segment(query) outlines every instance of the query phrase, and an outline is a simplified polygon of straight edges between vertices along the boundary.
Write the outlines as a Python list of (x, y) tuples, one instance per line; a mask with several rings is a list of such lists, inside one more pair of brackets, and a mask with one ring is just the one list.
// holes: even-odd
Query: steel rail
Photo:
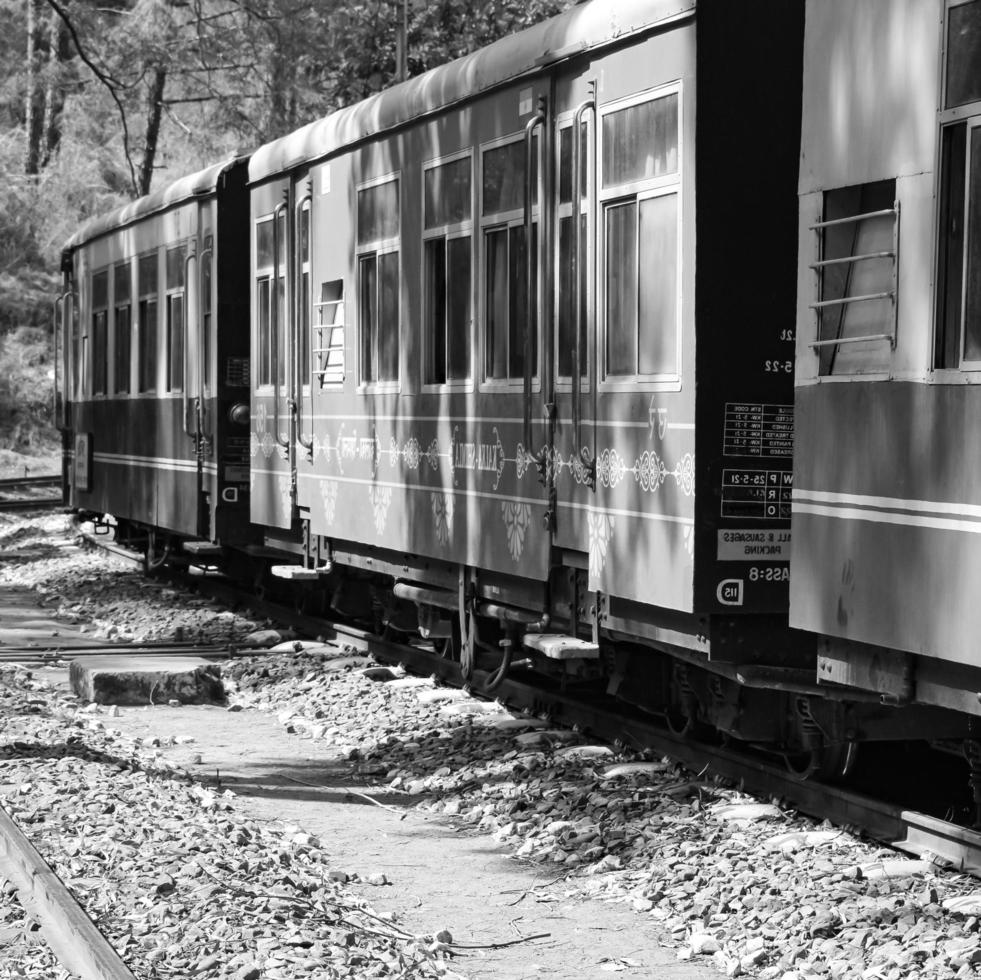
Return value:
[(102, 933), (74, 898), (66, 886), (31, 843), (8, 812), (0, 805), (0, 872), (17, 886), (19, 900), (38, 921), (47, 944), (67, 971), (83, 980), (135, 980), (134, 976)]
[(40, 497), (38, 498), (27, 498), (11, 500), (0, 499), (0, 511), (13, 511), (37, 509), (50, 509), (64, 505), (63, 497)]
[(31, 476), (4, 478), (0, 478), (0, 489), (27, 487), (41, 487), (58, 486), (61, 482), (61, 475), (52, 474), (53, 475)]

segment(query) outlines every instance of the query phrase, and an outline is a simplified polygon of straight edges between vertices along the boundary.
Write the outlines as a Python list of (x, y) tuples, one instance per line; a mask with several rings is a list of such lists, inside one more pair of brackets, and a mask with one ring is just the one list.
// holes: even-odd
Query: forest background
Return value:
[(407, 20), (405, 63), (409, 76), (417, 75), (561, 11), (574, 0), (403, 0), (321, 0), (0, 0), (0, 471), (59, 469), (60, 442), (52, 424), (52, 304), (58, 292), (60, 249), (84, 221), (234, 153), (245, 152), (394, 83), (400, 63), (400, 25)]

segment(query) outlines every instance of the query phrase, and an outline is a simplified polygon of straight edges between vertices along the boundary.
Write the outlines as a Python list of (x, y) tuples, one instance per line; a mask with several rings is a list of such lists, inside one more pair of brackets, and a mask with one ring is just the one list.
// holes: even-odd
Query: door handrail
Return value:
[[(303, 380), (300, 376), (302, 360), (300, 354), (301, 346), (309, 342), (309, 337), (300, 338), (300, 317), (294, 315), (293, 320), (295, 347), (293, 361), (294, 369), (296, 438), (312, 461), (313, 455), (313, 436), (307, 438), (303, 431)], [(297, 204), (296, 211), (302, 216), (304, 204), (309, 203), (309, 228), (307, 237), (309, 252), (310, 277), (311, 289), (313, 280), (313, 238), (312, 191), (310, 187)], [(298, 277), (302, 282), (302, 272), (301, 263), (297, 262)], [(312, 413), (313, 386), (311, 380), (311, 417)], [(306, 303), (309, 297), (304, 295), (301, 302)], [(311, 352), (311, 369), (312, 367), (312, 350)], [(298, 294), (300, 290), (294, 291)]]
[[(532, 323), (539, 299), (539, 280), (534, 277), (534, 255), (533, 246), (534, 238), (532, 168), (534, 161), (534, 133), (540, 126), (544, 130), (546, 119), (545, 107), (546, 101), (544, 96), (539, 96), (537, 110), (525, 126), (524, 221), (526, 259), (526, 285), (523, 388), (524, 401), (523, 430), (525, 452), (532, 454), (532, 364), (533, 344), (537, 342), (537, 335), (533, 336)], [(538, 180), (542, 180), (544, 167), (536, 167)]]
[[(60, 429), (64, 427), (66, 413), (64, 407), (59, 413), (59, 349), (58, 345), (59, 333), (63, 333), (64, 303), (71, 294), (71, 290), (66, 290), (52, 302), (54, 320), (53, 341), (53, 365), (54, 369), (53, 408), (53, 418), (55, 426)], [(61, 357), (65, 356), (62, 350)]]
[[(584, 260), (582, 234), (582, 176), (581, 172), (582, 138), (581, 130), (586, 111), (596, 112), (595, 82), (591, 80), (588, 84), (589, 96), (575, 110), (572, 125), (571, 197), (573, 210), (574, 234), (574, 329), (572, 395), (573, 433), (573, 453), (576, 460), (584, 466), (587, 476), (587, 485), (595, 491), (595, 452), (582, 445), (582, 300)], [(587, 227), (590, 220), (589, 202), (593, 199), (589, 179), (590, 173), (589, 160), (587, 156), (586, 176), (587, 180)], [(593, 400), (594, 436), (595, 432), (596, 405), (595, 400), (596, 386), (595, 381), (592, 385)], [(587, 314), (587, 336), (592, 337), (590, 318)], [(591, 370), (595, 365), (595, 351), (591, 361)], [(587, 129), (587, 153), (589, 144)]]
[(197, 255), (193, 249), (189, 249), (184, 260), (184, 267), (185, 301), (186, 311), (183, 321), (183, 328), (184, 336), (182, 346), (182, 423), (185, 434), (197, 442), (200, 435), (198, 420), (200, 405), (196, 405), (195, 412), (195, 431), (192, 432), (188, 424), (188, 412), (190, 396), (189, 389), (189, 342), (190, 326), (193, 321), (191, 298), (191, 278), (189, 272), (191, 263), (197, 261)]
[[(280, 435), (280, 416), (279, 409), (281, 388), (280, 381), (280, 364), (279, 333), (280, 329), (279, 290), (280, 247), (279, 222), (280, 213), (289, 212), (285, 201), (278, 204), (273, 213), (273, 269), (271, 295), (271, 305), (272, 361), (274, 396), (273, 419), (275, 442), (289, 453), (290, 445), (289, 431), (285, 440)], [(288, 278), (288, 270), (284, 278), (284, 292)]]

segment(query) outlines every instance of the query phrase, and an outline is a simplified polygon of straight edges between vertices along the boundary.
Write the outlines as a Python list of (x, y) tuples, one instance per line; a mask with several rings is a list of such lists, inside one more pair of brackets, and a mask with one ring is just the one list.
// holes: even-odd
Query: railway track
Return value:
[[(56, 475), (49, 476), (17, 477), (0, 479), (0, 511), (14, 511), (34, 509), (45, 509), (59, 506), (64, 502), (60, 491), (61, 477)], [(60, 489), (56, 496), (50, 491)]]
[[(735, 747), (711, 744), (672, 734), (655, 719), (605, 698), (585, 697), (561, 690), (538, 676), (523, 677), (516, 671), (491, 693), (485, 687), (493, 672), (477, 669), (467, 685), (458, 664), (420, 646), (386, 639), (354, 627), (302, 614), (281, 604), (249, 594), (219, 575), (197, 575), (188, 578), (200, 592), (225, 603), (248, 606), (255, 612), (332, 643), (372, 655), (382, 663), (399, 664), (414, 673), (437, 676), (446, 685), (468, 688), (473, 694), (501, 701), (511, 708), (547, 716), (555, 722), (583, 730), (609, 742), (647, 749), (673, 758), (695, 772), (711, 772), (738, 784), (746, 791), (764, 799), (775, 798), (809, 816), (852, 829), (904, 852), (981, 878), (981, 833), (914, 809), (884, 801), (849, 788), (796, 778), (775, 762)], [(87, 535), (89, 541), (139, 563), (143, 557), (99, 536)], [(257, 651), (231, 649), (220, 656), (250, 655)]]
[(40, 926), (42, 935), (50, 950), (69, 973), (84, 980), (135, 980), (134, 976), (102, 933), (75, 900), (68, 888), (47, 863), (6, 810), (0, 806), (0, 877), (7, 879), (16, 886), (18, 899), (25, 910)]

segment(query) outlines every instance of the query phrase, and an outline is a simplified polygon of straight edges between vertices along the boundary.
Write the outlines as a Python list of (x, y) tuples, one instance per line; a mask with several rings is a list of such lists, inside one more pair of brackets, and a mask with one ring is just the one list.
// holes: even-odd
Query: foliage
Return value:
[[(0, 281), (0, 442), (30, 443), (47, 409), (51, 306), (60, 286), (59, 259), (62, 245), (85, 220), (236, 151), (246, 151), (393, 83), (398, 73), (397, 36), (403, 8), (400, 0), (0, 0)], [(408, 0), (408, 74), (420, 73), (569, 7), (569, 0)]]

